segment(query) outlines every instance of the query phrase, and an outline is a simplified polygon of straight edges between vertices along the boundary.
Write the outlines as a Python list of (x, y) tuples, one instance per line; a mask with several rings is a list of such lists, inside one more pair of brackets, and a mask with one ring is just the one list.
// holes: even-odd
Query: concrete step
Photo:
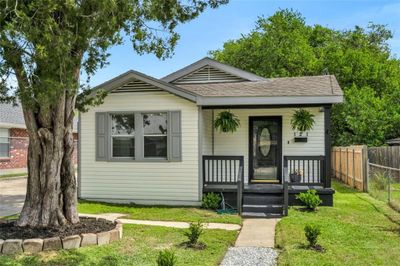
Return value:
[(242, 214), (241, 216), (245, 218), (281, 218), (282, 216), (282, 214), (273, 214), (269, 213), (253, 212), (242, 212)]

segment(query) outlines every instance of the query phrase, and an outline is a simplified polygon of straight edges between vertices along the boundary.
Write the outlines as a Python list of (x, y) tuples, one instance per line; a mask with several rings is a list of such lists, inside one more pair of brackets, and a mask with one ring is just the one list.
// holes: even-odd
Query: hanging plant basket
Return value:
[(236, 115), (229, 111), (221, 111), (217, 116), (214, 122), (214, 126), (217, 131), (224, 133), (231, 132), (231, 133), (235, 132), (240, 125), (240, 121), (238, 117)]
[[(292, 117), (291, 122), (292, 129), (295, 131), (294, 133), (294, 141), (297, 142), (307, 142), (308, 136), (308, 131), (312, 129), (315, 123), (314, 116), (313, 114), (312, 114), (307, 110), (301, 108), (295, 111)], [(298, 131), (297, 133), (296, 130)]]

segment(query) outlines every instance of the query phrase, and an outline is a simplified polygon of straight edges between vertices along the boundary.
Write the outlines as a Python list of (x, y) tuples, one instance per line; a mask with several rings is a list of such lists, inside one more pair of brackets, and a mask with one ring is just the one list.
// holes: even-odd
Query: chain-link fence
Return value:
[(400, 211), (400, 169), (398, 168), (389, 167), (377, 164), (368, 163), (368, 193), (377, 199), (388, 202), (394, 209)]

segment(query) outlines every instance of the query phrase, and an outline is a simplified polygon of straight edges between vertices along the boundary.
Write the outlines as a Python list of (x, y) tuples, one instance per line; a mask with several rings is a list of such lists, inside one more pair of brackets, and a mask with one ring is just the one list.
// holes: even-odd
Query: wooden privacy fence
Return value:
[[(368, 191), (369, 170), (370, 166), (386, 168), (400, 169), (400, 146), (376, 147), (368, 147), (364, 145), (362, 146), (334, 147), (333, 146), (331, 160), (332, 158), (332, 176), (353, 187), (361, 191)], [(400, 171), (394, 171), (394, 176), (400, 183)]]
[[(400, 146), (388, 146), (386, 147), (372, 147), (368, 148), (368, 158), (370, 163), (387, 167), (398, 169), (400, 168)], [(392, 173), (394, 178), (395, 176), (399, 182), (400, 180), (400, 171), (395, 171)]]
[(350, 146), (348, 147), (333, 147), (332, 152), (331, 159), (332, 173), (333, 177), (337, 178), (348, 185), (357, 189), (361, 191), (368, 191), (368, 175), (367, 171), (368, 167), (368, 151), (367, 146)]

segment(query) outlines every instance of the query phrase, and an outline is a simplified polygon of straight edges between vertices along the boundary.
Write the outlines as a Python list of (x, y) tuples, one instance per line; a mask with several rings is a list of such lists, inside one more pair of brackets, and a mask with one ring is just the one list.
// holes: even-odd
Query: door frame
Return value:
[(277, 180), (278, 178), (280, 184), (282, 184), (282, 116), (249, 116), (249, 129), (248, 134), (249, 132), (248, 139), (249, 137), (248, 144), (249, 144), (248, 151), (248, 183), (251, 183), (253, 178), (253, 152), (252, 154), (253, 146), (253, 124), (254, 120), (263, 120), (261, 119), (269, 120), (267, 119), (276, 120), (278, 123), (278, 135), (277, 139), (278, 145), (278, 151), (277, 174)]

